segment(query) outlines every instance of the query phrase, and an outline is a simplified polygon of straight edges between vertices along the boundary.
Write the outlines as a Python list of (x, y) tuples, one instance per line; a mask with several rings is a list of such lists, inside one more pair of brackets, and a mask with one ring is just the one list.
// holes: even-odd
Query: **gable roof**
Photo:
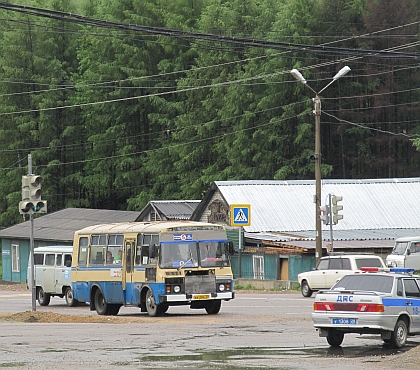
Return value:
[[(329, 193), (344, 197), (340, 204), (344, 207), (340, 212), (345, 217), (332, 227), (337, 231), (395, 229), (420, 229), (420, 178), (389, 178), (391, 179), (335, 180), (323, 180), (321, 190), (322, 195), (321, 204), (326, 205)], [(304, 231), (315, 232), (315, 205), (313, 201), (315, 190), (315, 180), (277, 181), (265, 181), (251, 180), (249, 181), (215, 181), (191, 219), (197, 219), (202, 214), (215, 193), (218, 192), (223, 199), (228, 205), (237, 204), (249, 204), (251, 225), (244, 227), (246, 232), (289, 232), (298, 233)], [(329, 232), (329, 226), (322, 225), (324, 234)]]
[[(136, 211), (121, 211), (97, 209), (74, 208), (65, 209), (34, 218), (34, 239), (39, 240), (46, 240), (66, 242), (72, 242), (75, 231), (88, 226), (105, 223), (124, 222), (135, 221), (139, 213)], [(28, 239), (30, 236), (30, 221), (25, 221), (13, 226), (0, 230), (0, 238), (7, 238)]]
[(202, 201), (198, 200), (159, 200), (155, 201), (149, 201), (147, 205), (143, 209), (140, 214), (135, 221), (150, 221), (150, 219), (146, 219), (152, 211), (159, 215), (160, 220), (189, 220), (192, 214), (198, 205)]

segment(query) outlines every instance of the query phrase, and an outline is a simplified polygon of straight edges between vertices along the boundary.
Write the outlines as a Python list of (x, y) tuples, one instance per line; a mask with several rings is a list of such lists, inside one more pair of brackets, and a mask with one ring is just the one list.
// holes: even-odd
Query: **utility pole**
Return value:
[(316, 234), (316, 251), (315, 255), (316, 261), (317, 264), (322, 256), (322, 231), (320, 209), (321, 211), (321, 140), (320, 127), (321, 105), (321, 101), (319, 95), (336, 80), (343, 76), (350, 71), (350, 67), (345, 66), (334, 76), (332, 81), (325, 86), (324, 88), (317, 92), (307, 84), (307, 81), (297, 69), (292, 69), (290, 72), (296, 79), (307, 86), (311, 91), (315, 93), (315, 98), (312, 99), (314, 103), (315, 127), (315, 151), (314, 155), (315, 163), (315, 182), (316, 186), (315, 193), (315, 216), (316, 224), (315, 222)]

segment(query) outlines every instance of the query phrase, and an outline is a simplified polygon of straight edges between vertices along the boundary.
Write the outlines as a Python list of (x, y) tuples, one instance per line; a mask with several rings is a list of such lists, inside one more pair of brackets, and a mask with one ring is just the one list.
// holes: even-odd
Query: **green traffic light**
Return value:
[(36, 202), (38, 203), (34, 204), (33, 209), (34, 212), (39, 212), (44, 206), (44, 202)]

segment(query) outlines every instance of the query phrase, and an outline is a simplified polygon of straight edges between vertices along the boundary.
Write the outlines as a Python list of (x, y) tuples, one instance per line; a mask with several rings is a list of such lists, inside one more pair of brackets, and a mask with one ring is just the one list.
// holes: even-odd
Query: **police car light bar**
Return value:
[(386, 272), (401, 273), (405, 273), (410, 274), (408, 273), (412, 273), (416, 270), (413, 268), (387, 268), (369, 267), (361, 267), (360, 270), (364, 272)]

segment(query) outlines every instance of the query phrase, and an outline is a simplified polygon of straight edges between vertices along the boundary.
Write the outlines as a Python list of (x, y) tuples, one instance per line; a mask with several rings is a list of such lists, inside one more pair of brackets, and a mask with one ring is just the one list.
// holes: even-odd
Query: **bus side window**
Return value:
[(85, 266), (87, 262), (88, 241), (88, 237), (80, 237), (79, 240), (79, 249), (78, 260), (78, 264), (81, 265)]
[(91, 240), (89, 259), (89, 264), (103, 264), (105, 263), (105, 259), (106, 241), (105, 235), (92, 235)]
[(141, 262), (143, 265), (151, 263), (156, 263), (157, 259), (155, 259), (152, 261), (150, 261), (150, 246), (155, 245), (159, 245), (159, 235), (155, 234), (153, 234), (149, 235), (145, 234), (143, 239), (141, 251)]
[(56, 266), (62, 266), (62, 254), (57, 254), (56, 259)]

